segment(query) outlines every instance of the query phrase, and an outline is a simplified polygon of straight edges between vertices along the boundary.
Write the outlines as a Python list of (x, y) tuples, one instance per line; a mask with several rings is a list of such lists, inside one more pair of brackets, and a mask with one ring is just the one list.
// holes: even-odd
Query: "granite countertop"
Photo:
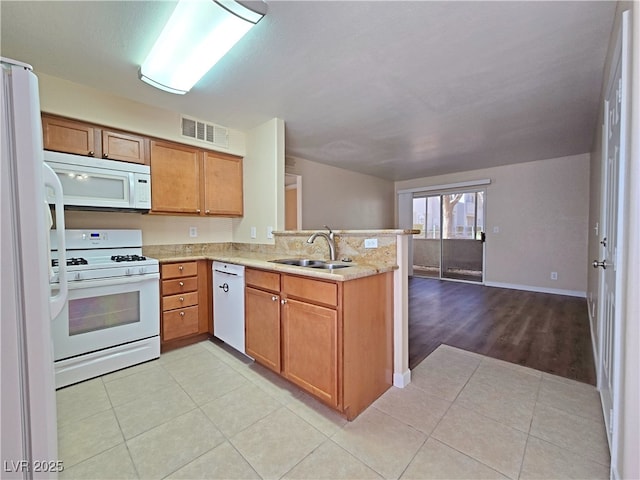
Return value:
[(310, 258), (277, 253), (263, 253), (233, 251), (229, 252), (175, 256), (177, 255), (156, 255), (160, 263), (182, 262), (205, 259), (242, 265), (249, 267), (278, 272), (302, 275), (317, 278), (338, 281), (346, 281), (392, 271), (397, 269), (398, 265), (379, 265), (358, 263), (354, 262), (352, 266), (333, 270), (329, 270), (273, 263), (269, 260), (285, 258)]

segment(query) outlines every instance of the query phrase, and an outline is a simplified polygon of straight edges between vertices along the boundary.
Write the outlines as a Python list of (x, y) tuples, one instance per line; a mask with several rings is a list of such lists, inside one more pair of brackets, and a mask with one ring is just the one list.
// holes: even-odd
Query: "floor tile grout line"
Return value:
[(532, 437), (538, 440), (549, 444), (564, 451), (577, 456), (585, 460), (587, 460), (609, 468), (610, 466), (610, 461), (605, 464), (597, 460), (592, 457), (588, 457), (584, 455), (581, 451), (576, 451), (568, 449), (566, 446), (557, 445), (557, 444), (545, 438), (542, 438), (534, 434), (530, 434), (529, 437)]
[(507, 475), (497, 470), (493, 467), (480, 460), (460, 451), (453, 446), (445, 442), (434, 437), (433, 436), (440, 424), (454, 405), (455, 404), (457, 408), (462, 408), (508, 428), (515, 430), (528, 436), (526, 433), (497, 421), (479, 412), (462, 406), (455, 403), (464, 389), (469, 383), (476, 373), (482, 364), (483, 356), (478, 354), (481, 358), (471, 374), (454, 399), (450, 404), (445, 412), (439, 420), (428, 437), (445, 445), (483, 465), (507, 477)]

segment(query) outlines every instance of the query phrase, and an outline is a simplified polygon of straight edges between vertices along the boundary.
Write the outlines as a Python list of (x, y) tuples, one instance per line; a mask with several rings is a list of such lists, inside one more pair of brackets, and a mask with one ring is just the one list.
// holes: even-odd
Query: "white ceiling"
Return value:
[(137, 70), (172, 11), (175, 1), (16, 2), (1, 0), (1, 55), (31, 63), (37, 71), (244, 131), (277, 116), (286, 123), (286, 155), (324, 163), (393, 180), (398, 180), (589, 152), (595, 127), (605, 58), (616, 2), (553, 1), (549, 2), (442, 2), (358, 1), (354, 2), (268, 1), (268, 15), (184, 97), (158, 91), (138, 80)]

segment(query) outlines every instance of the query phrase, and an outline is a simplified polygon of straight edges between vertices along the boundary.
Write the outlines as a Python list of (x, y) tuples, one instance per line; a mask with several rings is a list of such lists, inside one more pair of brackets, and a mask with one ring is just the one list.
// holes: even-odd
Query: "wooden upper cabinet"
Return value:
[(148, 139), (144, 137), (127, 133), (108, 130), (102, 130), (102, 142), (103, 158), (143, 164), (149, 164)]
[(42, 119), (44, 149), (87, 156), (94, 156), (98, 157), (102, 156), (100, 136), (100, 130), (89, 124), (43, 114)]
[(225, 154), (208, 151), (204, 152), (203, 165), (204, 214), (209, 215), (243, 216), (243, 169), (242, 158)]
[(155, 141), (151, 141), (151, 157), (152, 212), (165, 213), (185, 213), (200, 214), (200, 167), (202, 152), (198, 148), (174, 143)]
[(105, 128), (88, 123), (73, 120), (42, 113), (42, 120), (44, 149), (93, 157), (143, 164), (149, 164), (149, 138), (126, 132)]

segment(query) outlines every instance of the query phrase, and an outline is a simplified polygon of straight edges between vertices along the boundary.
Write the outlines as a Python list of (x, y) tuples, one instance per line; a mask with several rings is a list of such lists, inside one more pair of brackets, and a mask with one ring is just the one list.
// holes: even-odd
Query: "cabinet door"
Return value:
[(91, 125), (44, 114), (42, 116), (43, 138), (44, 149), (88, 156), (101, 156), (99, 129), (95, 128)]
[(203, 168), (204, 176), (203, 186), (204, 190), (204, 202), (205, 214), (212, 215), (243, 216), (243, 181), (242, 158), (228, 155), (205, 152)]
[(247, 354), (263, 365), (279, 373), (281, 368), (280, 333), (280, 299), (279, 295), (248, 287), (245, 291), (245, 344)]
[(282, 369), (284, 376), (304, 389), (317, 396), (333, 407), (338, 407), (338, 316), (335, 310), (294, 300), (287, 299), (282, 309), (283, 360)]
[(151, 177), (152, 199), (152, 212), (165, 213), (200, 213), (200, 162), (201, 152), (198, 148), (164, 142), (151, 141)]
[(148, 140), (144, 137), (132, 134), (107, 130), (102, 130), (102, 140), (103, 158), (142, 164), (148, 163), (147, 154), (147, 146)]

